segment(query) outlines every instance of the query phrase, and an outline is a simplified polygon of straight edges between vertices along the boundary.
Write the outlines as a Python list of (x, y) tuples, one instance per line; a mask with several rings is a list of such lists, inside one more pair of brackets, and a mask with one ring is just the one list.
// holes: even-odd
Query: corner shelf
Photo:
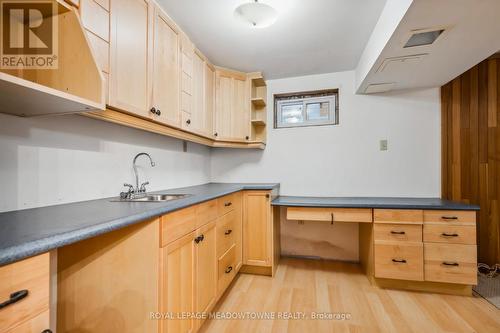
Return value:
[(264, 120), (258, 119), (252, 119), (251, 121), (253, 125), (258, 126), (266, 126), (266, 122)]
[(263, 97), (256, 97), (251, 99), (252, 104), (257, 107), (265, 107), (266, 105), (266, 103)]

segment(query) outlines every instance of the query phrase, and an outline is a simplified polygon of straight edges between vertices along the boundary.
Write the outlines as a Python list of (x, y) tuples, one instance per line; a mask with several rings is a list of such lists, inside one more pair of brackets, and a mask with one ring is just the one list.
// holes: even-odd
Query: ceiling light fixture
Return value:
[(258, 0), (254, 0), (256, 1), (243, 4), (239, 6), (235, 9), (234, 15), (242, 20), (247, 23), (251, 24), (252, 27), (257, 28), (263, 28), (267, 27), (271, 25), (276, 22), (277, 16), (277, 11), (272, 7), (268, 5), (258, 2)]

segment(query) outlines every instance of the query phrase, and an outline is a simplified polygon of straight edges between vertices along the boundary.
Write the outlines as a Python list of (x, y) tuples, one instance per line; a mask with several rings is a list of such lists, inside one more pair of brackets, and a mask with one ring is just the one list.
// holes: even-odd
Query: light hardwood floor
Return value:
[(214, 310), (220, 312), (304, 312), (306, 316), (313, 312), (348, 313), (351, 317), (347, 320), (261, 320), (247, 319), (243, 320), (209, 319), (201, 329), (202, 333), (275, 332), (399, 332), (483, 332), (487, 333), (500, 332), (500, 311), (479, 296), (467, 297), (381, 289), (371, 286), (359, 265), (340, 262), (282, 258), (274, 278), (244, 274), (239, 275)]

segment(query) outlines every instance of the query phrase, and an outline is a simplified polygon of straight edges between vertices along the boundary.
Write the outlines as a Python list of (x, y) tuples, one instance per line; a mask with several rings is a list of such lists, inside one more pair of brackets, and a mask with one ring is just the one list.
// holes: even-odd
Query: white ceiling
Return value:
[(382, 10), (386, 0), (261, 0), (261, 2), (271, 5), (278, 11), (278, 20), (273, 26), (262, 29), (253, 29), (234, 17), (233, 13), (235, 8), (249, 0), (158, 0), (164, 9), (189, 36), (198, 48), (216, 65), (244, 71), (262, 71), (267, 79), (272, 79), (295, 76), (351, 70), (355, 68)]

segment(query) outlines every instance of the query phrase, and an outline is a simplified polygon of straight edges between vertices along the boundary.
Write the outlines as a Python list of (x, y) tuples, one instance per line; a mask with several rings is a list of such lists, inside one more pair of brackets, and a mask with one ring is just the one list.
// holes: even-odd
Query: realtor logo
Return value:
[(0, 14), (0, 25), (2, 29), (1, 38), (0, 63), (0, 67), (4, 69), (56, 69), (58, 64), (57, 57), (57, 32), (58, 22), (57, 1), (38, 0), (29, 0), (25, 1), (21, 0), (0, 0), (1, 9)]

